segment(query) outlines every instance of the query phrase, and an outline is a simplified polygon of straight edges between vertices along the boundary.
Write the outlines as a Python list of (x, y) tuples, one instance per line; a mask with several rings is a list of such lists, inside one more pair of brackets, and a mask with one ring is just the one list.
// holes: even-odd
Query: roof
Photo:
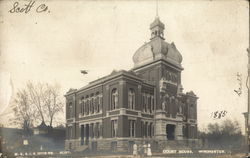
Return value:
[(108, 75), (93, 81), (89, 82), (89, 84), (77, 90), (75, 89), (70, 91), (65, 95), (73, 94), (71, 93), (82, 91), (92, 87), (96, 85), (101, 84), (114, 78), (116, 78), (123, 75), (124, 76), (130, 77), (144, 83), (145, 84), (152, 86), (153, 86), (153, 85), (144, 81), (144, 79), (143, 79), (134, 72), (132, 70), (128, 71), (124, 70), (114, 70)]
[(141, 46), (134, 54), (133, 58), (134, 66), (136, 67), (150, 63), (157, 60), (162, 59), (171, 64), (175, 66), (180, 69), (183, 69), (181, 65), (182, 60), (182, 56), (178, 50), (173, 42), (171, 44), (166, 42), (161, 38), (159, 37), (157, 37), (155, 38)]
[(165, 27), (165, 25), (160, 21), (159, 17), (156, 17), (154, 21), (152, 21), (154, 22), (150, 24), (150, 29), (155, 28), (153, 27), (158, 26), (164, 29)]
[(198, 98), (193, 91), (189, 91), (191, 92), (186, 92), (186, 95), (196, 98)]
[(171, 44), (165, 41), (164, 37), (164, 33), (163, 31), (165, 27), (165, 26), (160, 20), (158, 16), (157, 15), (155, 19), (154, 20), (150, 25), (151, 33), (151, 37), (150, 41), (144, 44), (135, 52), (133, 57), (134, 67), (136, 68), (146, 64), (154, 62), (154, 61), (162, 59), (179, 69), (182, 70), (183, 68), (181, 65), (182, 60), (182, 56), (180, 52), (178, 50), (173, 42)]

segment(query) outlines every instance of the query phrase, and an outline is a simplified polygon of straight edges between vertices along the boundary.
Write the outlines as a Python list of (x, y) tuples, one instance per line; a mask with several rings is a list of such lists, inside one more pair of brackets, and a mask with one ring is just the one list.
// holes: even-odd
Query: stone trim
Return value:
[(119, 85), (122, 85), (126, 83), (126, 81), (125, 80), (121, 80), (120, 82), (119, 80)]
[(134, 117), (128, 116), (128, 120), (136, 120), (137, 118), (138, 117)]
[(134, 72), (141, 71), (141, 70), (149, 68), (158, 64), (162, 64), (172, 68), (178, 71), (179, 72), (180, 72), (184, 69), (182, 68), (178, 68), (174, 66), (171, 65), (162, 59), (158, 59), (157, 61), (154, 61), (145, 65), (137, 66), (139, 67), (133, 68), (133, 70)]
[(107, 116), (102, 118), (106, 118), (115, 117), (122, 116), (135, 117), (147, 120), (152, 120), (155, 118), (151, 118), (139, 116), (137, 115), (138, 116), (127, 114), (116, 114), (118, 115)]
[(91, 122), (95, 122), (96, 120), (101, 121), (102, 121), (103, 118), (94, 118), (92, 119), (82, 120), (76, 121), (76, 123), (80, 123)]
[(94, 124), (98, 123), (102, 124), (102, 120), (94, 120), (92, 121), (82, 122), (78, 122), (79, 124), (79, 128), (82, 124), (83, 125), (94, 123)]
[(132, 141), (141, 140), (139, 141), (144, 140), (154, 140), (154, 138), (152, 137), (147, 137), (143, 138), (139, 137), (115, 137), (111, 138), (102, 138), (102, 140), (109, 140), (113, 141), (124, 140)]
[(154, 124), (154, 121), (152, 120), (141, 120), (144, 124), (146, 122)]
[(109, 113), (115, 111), (119, 111), (119, 115), (130, 115), (132, 114), (127, 114), (126, 111), (130, 111), (138, 113), (139, 114), (133, 116), (141, 116), (141, 114), (150, 115), (154, 116), (154, 115), (153, 111), (152, 113), (148, 113), (137, 110), (132, 109), (120, 108), (118, 109), (111, 110), (106, 112), (107, 114), (106, 116), (108, 117), (110, 114), (107, 113)]
[(180, 120), (172, 118), (156, 118), (156, 121), (162, 120), (165, 121), (170, 121), (179, 122), (183, 122), (183, 120)]
[(101, 109), (98, 113), (95, 112), (92, 114), (85, 115), (87, 114), (83, 115), (81, 114), (83, 113), (79, 113), (79, 118), (81, 119), (82, 118), (91, 117), (89, 116), (94, 116), (102, 114), (102, 113)]
[(110, 118), (111, 122), (113, 120), (118, 120), (118, 116), (111, 116)]

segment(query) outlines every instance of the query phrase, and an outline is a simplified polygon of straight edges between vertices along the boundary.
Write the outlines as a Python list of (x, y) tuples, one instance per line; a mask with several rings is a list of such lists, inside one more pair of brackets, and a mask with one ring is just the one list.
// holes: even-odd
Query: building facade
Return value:
[(92, 150), (102, 150), (122, 152), (131, 150), (133, 144), (152, 143), (154, 148), (163, 148), (170, 142), (182, 141), (187, 143), (191, 140), (197, 140), (197, 96), (192, 92), (183, 93), (181, 81), (181, 72), (183, 69), (181, 65), (182, 57), (174, 43), (167, 43), (164, 38), (164, 30), (165, 26), (157, 16), (150, 26), (151, 34), (150, 41), (146, 43), (137, 50), (133, 56), (134, 66), (131, 70), (127, 71), (123, 70), (119, 71), (114, 71), (109, 75), (89, 83), (87, 86), (79, 89), (70, 89), (66, 94), (66, 135), (65, 148), (68, 150), (75, 150), (80, 151), (88, 148)]

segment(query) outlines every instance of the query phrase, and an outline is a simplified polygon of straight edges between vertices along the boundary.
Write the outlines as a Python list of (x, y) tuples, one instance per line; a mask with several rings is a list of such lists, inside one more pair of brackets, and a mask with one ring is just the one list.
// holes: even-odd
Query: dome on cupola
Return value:
[(173, 42), (171, 44), (165, 41), (164, 34), (165, 25), (161, 22), (159, 17), (157, 16), (154, 21), (150, 24), (151, 36), (150, 41), (141, 46), (135, 53), (133, 57), (134, 67), (136, 68), (154, 61), (162, 59), (169, 63), (170, 64), (180, 69), (183, 69), (181, 65), (182, 60), (182, 56), (178, 50)]

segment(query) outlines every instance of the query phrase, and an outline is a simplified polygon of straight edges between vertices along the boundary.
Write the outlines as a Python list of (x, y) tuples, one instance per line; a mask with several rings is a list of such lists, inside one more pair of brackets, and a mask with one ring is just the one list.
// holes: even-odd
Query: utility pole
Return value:
[(249, 88), (250, 84), (250, 78), (249, 80), (250, 72), (250, 52), (249, 48), (247, 49), (248, 55), (248, 69), (247, 84), (246, 82), (247, 86), (246, 84), (248, 91), (248, 98), (247, 111), (247, 115), (246, 120), (247, 118), (246, 122), (247, 121), (246, 127), (247, 125), (246, 129), (247, 133), (246, 131), (247, 139), (247, 155), (249, 155), (250, 151), (250, 140), (249, 138), (250, 134), (249, 136), (250, 132), (249, 134), (250, 130), (249, 132), (250, 127), (249, 129), (250, 125), (250, 86)]
[[(249, 46), (247, 50), (248, 54), (248, 72), (247, 81), (246, 85), (247, 83), (248, 95), (248, 106), (247, 110), (248, 108), (247, 115), (247, 128), (246, 126), (247, 132), (247, 148), (248, 156), (249, 158), (250, 148), (250, 137), (249, 139), (250, 133), (249, 134), (250, 130), (250, 86), (249, 88), (250, 84), (250, 78), (249, 80), (250, 74), (250, 49), (249, 51), (250, 47), (250, 35), (249, 38)], [(248, 2), (249, 8), (249, 25), (250, 23), (250, 2)]]
[[(248, 56), (248, 72), (247, 81), (246, 85), (248, 90), (248, 96), (247, 111), (246, 124), (247, 122), (245, 129), (246, 127), (247, 145), (247, 155), (249, 158), (250, 154), (249, 156), (250, 152), (250, 137), (249, 139), (250, 133), (249, 134), (250, 130), (250, 86), (249, 88), (250, 84), (250, 78), (249, 80), (250, 74), (250, 49), (249, 51), (250, 47), (250, 34), (249, 37), (249, 47), (247, 48)], [(249, 10), (249, 25), (250, 23), (250, 2), (248, 2)]]

